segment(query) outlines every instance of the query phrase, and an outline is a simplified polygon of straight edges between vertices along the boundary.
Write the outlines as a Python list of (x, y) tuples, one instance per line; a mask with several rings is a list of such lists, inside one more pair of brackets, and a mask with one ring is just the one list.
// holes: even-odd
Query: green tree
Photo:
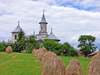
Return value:
[(26, 40), (25, 39), (23, 30), (22, 32), (21, 30), (18, 34), (18, 38), (16, 42), (12, 44), (12, 48), (14, 52), (21, 52), (25, 47)]
[(68, 42), (66, 42), (62, 45), (62, 49), (67, 51), (64, 52), (65, 55), (70, 56), (78, 56), (78, 51), (71, 46)]
[(86, 56), (91, 53), (95, 51), (97, 47), (95, 45), (94, 47), (93, 41), (94, 43), (96, 38), (90, 35), (81, 35), (78, 40), (80, 44), (77, 46), (81, 49), (79, 50), (83, 52), (82, 53)]
[(5, 41), (1, 41), (3, 42), (0, 42), (0, 51), (6, 51), (7, 45)]
[(18, 37), (17, 42), (19, 42), (24, 36), (24, 32), (22, 31), (21, 30), (18, 34)]
[(16, 42), (11, 44), (13, 45), (11, 46), (13, 50), (13, 52), (20, 52), (20, 50), (18, 48), (18, 43)]
[(55, 40), (46, 39), (43, 41), (43, 45), (48, 51), (51, 50), (49, 51), (54, 52), (58, 55), (60, 55), (62, 51), (62, 46), (61, 48), (62, 45), (57, 42), (53, 41)]
[(39, 48), (39, 44), (38, 43), (35, 39), (35, 37), (36, 36), (32, 35), (27, 38), (25, 39), (27, 39), (26, 42), (27, 46), (26, 47), (26, 51), (30, 53), (31, 53), (33, 49), (35, 49)]
[(26, 41), (24, 37), (18, 42), (18, 49), (17, 47), (18, 51), (19, 52), (23, 50), (25, 50), (25, 45)]

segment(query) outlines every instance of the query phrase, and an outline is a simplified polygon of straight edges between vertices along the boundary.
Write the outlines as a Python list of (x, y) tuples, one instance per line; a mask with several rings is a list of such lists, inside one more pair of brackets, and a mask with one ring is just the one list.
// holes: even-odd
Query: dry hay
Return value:
[(34, 55), (36, 55), (37, 56), (39, 52), (39, 50), (35, 50)]
[(42, 75), (65, 75), (66, 73), (65, 66), (61, 58), (57, 56), (52, 56), (48, 58), (45, 62), (45, 63), (42, 68)]
[(37, 56), (37, 61), (42, 61), (42, 59), (44, 55), (47, 51), (46, 49), (43, 49), (39, 50), (39, 52)]
[(32, 52), (33, 56), (36, 50), (34, 49)]
[(47, 52), (46, 52), (42, 59), (42, 68), (45, 62), (48, 58), (54, 56), (58, 56), (54, 53), (49, 51)]
[(43, 50), (46, 50), (46, 48), (44, 47), (40, 48)]
[(100, 75), (100, 52), (98, 53), (94, 56), (93, 57), (90, 62), (88, 68), (88, 70), (87, 75)]
[(6, 53), (12, 53), (12, 49), (11, 46), (8, 46), (6, 49)]
[(79, 61), (78, 60), (74, 58), (74, 59), (71, 60), (69, 64), (66, 68), (66, 75), (83, 75), (83, 71)]
[(39, 48), (39, 50), (42, 50), (42, 48)]
[(34, 50), (34, 55), (36, 55), (37, 56), (40, 52), (42, 49), (40, 48), (36, 50)]

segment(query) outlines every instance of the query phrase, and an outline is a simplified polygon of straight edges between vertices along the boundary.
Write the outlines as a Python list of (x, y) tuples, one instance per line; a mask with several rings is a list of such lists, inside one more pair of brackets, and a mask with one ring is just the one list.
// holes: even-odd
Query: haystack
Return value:
[(6, 53), (12, 53), (12, 47), (10, 46), (9, 45), (6, 49)]
[(42, 59), (44, 55), (47, 51), (46, 49), (41, 49), (40, 51), (39, 49), (39, 54), (37, 56), (37, 61), (42, 61)]
[(36, 50), (34, 49), (32, 52), (33, 56)]
[(39, 52), (38, 48), (36, 51), (35, 49), (34, 55), (36, 55), (37, 56)]
[(46, 50), (46, 48), (44, 47), (40, 48), (43, 50)]
[(49, 51), (47, 52), (46, 52), (42, 59), (42, 68), (45, 62), (48, 58), (54, 56), (58, 56), (54, 53)]
[(88, 70), (87, 75), (100, 75), (100, 52), (98, 53), (94, 56), (93, 57), (90, 62), (88, 68)]
[(39, 48), (39, 50), (42, 50), (42, 48)]
[(83, 71), (81, 66), (78, 60), (76, 59), (72, 59), (66, 69), (66, 75), (83, 75)]
[(45, 62), (45, 63), (42, 68), (42, 75), (65, 75), (66, 73), (65, 66), (61, 58), (57, 56), (52, 56), (48, 58)]

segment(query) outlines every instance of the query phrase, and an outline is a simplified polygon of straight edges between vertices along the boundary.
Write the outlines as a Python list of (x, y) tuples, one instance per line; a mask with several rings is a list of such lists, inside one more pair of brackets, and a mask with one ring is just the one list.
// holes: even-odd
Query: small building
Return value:
[(78, 55), (83, 55), (81, 54), (82, 52), (82, 51), (78, 51)]
[(91, 58), (99, 52), (92, 52), (94, 53), (88, 54), (88, 57)]

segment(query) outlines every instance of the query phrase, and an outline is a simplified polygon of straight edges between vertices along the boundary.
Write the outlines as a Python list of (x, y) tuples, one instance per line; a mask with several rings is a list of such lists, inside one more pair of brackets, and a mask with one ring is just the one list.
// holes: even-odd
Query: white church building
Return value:
[[(39, 21), (40, 27), (40, 29), (39, 34), (34, 35), (36, 36), (36, 40), (40, 40), (41, 38), (41, 40), (48, 39), (52, 39), (58, 42), (61, 40), (59, 39), (53, 34), (52, 29), (51, 27), (51, 32), (48, 36), (47, 31), (47, 24), (49, 23), (47, 23), (45, 18), (44, 11), (43, 12), (42, 18), (40, 23)], [(22, 31), (24, 32), (20, 26), (18, 21), (18, 26), (11, 32), (12, 34), (12, 41), (13, 43), (17, 41), (18, 35), (19, 32)]]

